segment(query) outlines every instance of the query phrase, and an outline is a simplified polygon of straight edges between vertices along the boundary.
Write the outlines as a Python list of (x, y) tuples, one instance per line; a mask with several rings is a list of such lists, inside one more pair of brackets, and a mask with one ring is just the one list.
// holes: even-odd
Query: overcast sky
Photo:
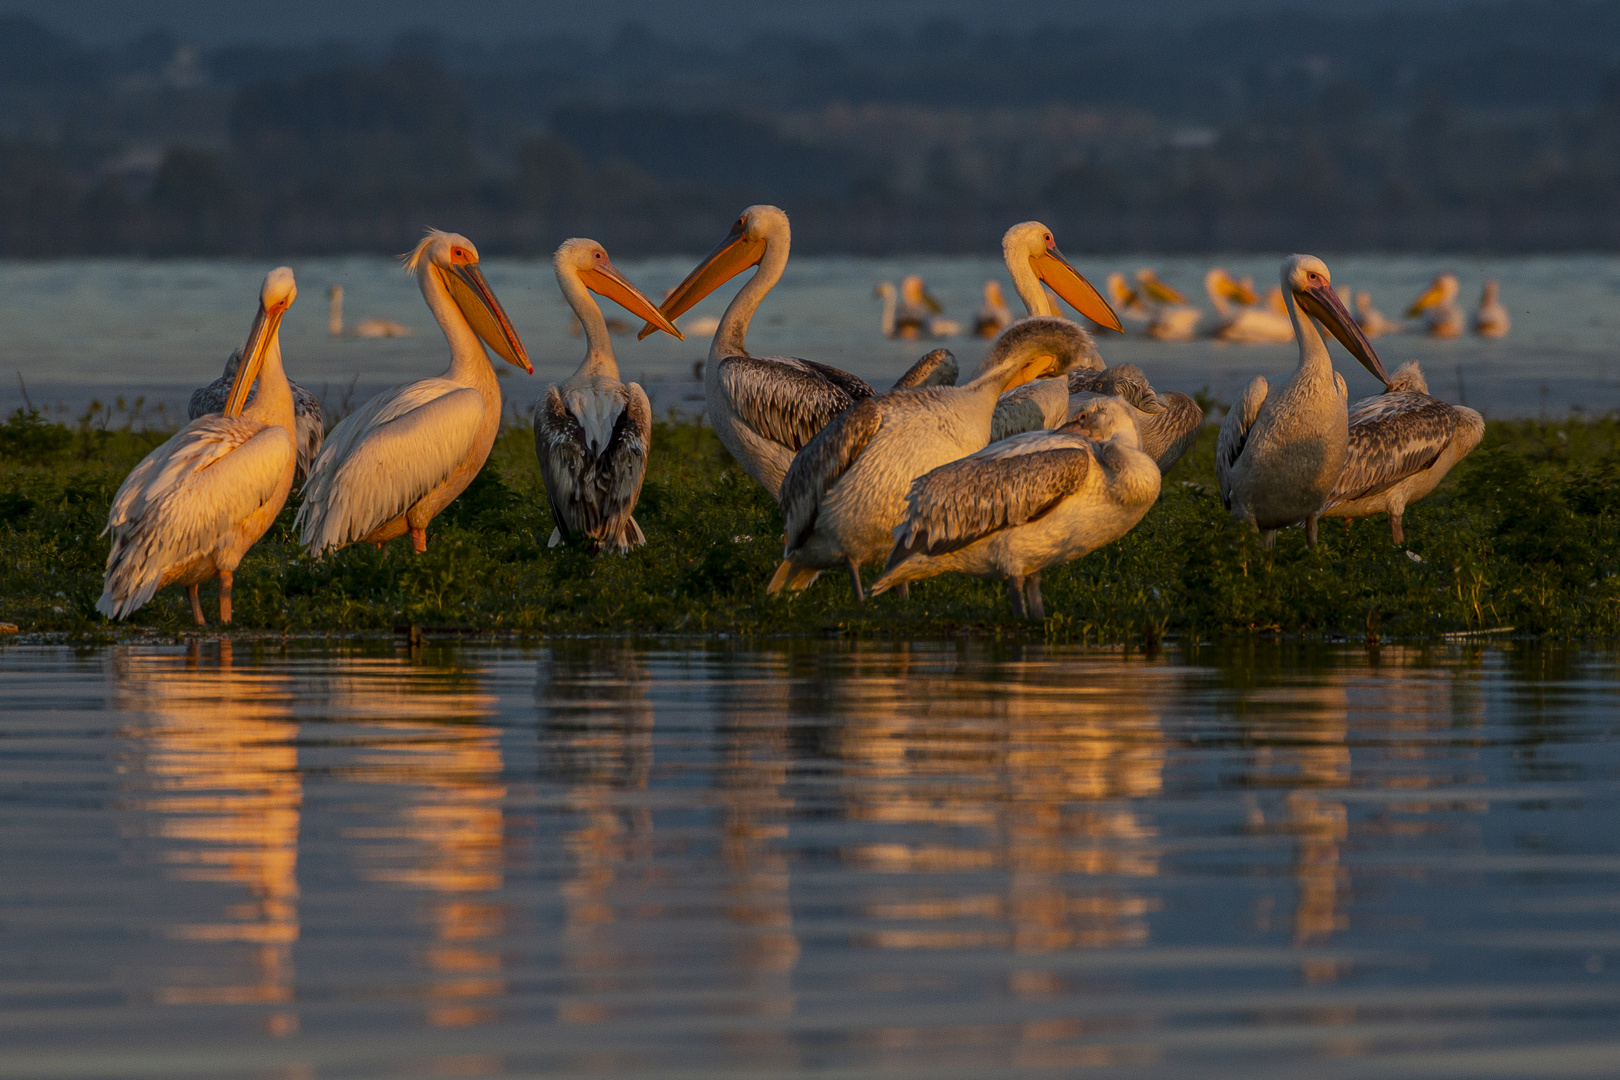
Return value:
[[(766, 0), (455, 0), (97, 0), (0, 0), (0, 12), (30, 15), (77, 38), (103, 44), (118, 43), (154, 26), (167, 29), (185, 40), (205, 46), (244, 41), (307, 42), (338, 37), (358, 41), (386, 39), (404, 30), (429, 27), (457, 37), (491, 39), (564, 30), (602, 37), (627, 22), (639, 21), (666, 36), (705, 39), (775, 27), (838, 37), (863, 24), (881, 21), (905, 26), (945, 15), (975, 28), (991, 24), (1012, 30), (1049, 22), (1133, 22), (1292, 7), (1295, 0), (1154, 0), (1148, 3), (1121, 3), (1117, 0)], [(1454, 6), (1456, 0), (1372, 0), (1355, 6), (1360, 13), (1372, 8), (1440, 8)]]

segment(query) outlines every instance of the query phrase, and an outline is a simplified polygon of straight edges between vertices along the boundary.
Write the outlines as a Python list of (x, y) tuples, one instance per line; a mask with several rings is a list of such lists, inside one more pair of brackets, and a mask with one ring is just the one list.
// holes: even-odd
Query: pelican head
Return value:
[(1177, 305), (1185, 303), (1184, 296), (1159, 278), (1151, 268), (1143, 267), (1138, 270), (1135, 276), (1142, 292), (1157, 302)]
[(1417, 317), (1430, 308), (1453, 302), (1458, 294), (1460, 286), (1456, 275), (1445, 273), (1437, 276), (1429, 288), (1415, 300), (1407, 312), (1407, 317)]
[[(786, 244), (791, 236), (786, 213), (774, 205), (758, 204), (749, 207), (734, 221), (725, 239), (665, 299), (659, 308), (668, 320), (677, 318), (731, 278), (762, 262), (771, 243)], [(657, 327), (650, 322), (638, 333), (638, 339), (647, 337)]]
[(1496, 304), (1499, 299), (1499, 282), (1495, 279), (1487, 279), (1484, 284), (1481, 301), (1481, 307)]
[(1301, 312), (1313, 318), (1331, 333), (1361, 364), (1388, 388), (1390, 381), (1384, 366), (1360, 327), (1345, 308), (1341, 299), (1332, 286), (1330, 273), (1324, 262), (1315, 256), (1295, 254), (1282, 263), (1280, 284), (1283, 290), (1291, 294)]
[(1416, 361), (1411, 361), (1398, 368), (1391, 374), (1388, 390), (1413, 392), (1428, 394), (1429, 390), (1427, 382)]
[(525, 349), (510, 321), (481, 272), (477, 250), (466, 237), (430, 229), (426, 236), (404, 260), (405, 269), (425, 282), (430, 276), (441, 284), (479, 338), (502, 359), (533, 374)]
[(224, 407), (224, 415), (230, 417), (240, 416), (269, 349), (276, 342), (280, 321), (298, 294), (294, 274), (290, 268), (283, 266), (269, 271), (261, 287), (258, 310), (241, 354), (243, 360), (238, 366)]
[(1059, 376), (1078, 368), (1103, 371), (1104, 366), (1090, 334), (1071, 320), (1053, 317), (1032, 317), (1010, 325), (993, 343), (975, 375), (975, 381), (996, 372), (1012, 369), (1011, 380), (1005, 384), (1002, 393), (1036, 379)]
[(875, 288), (873, 294), (874, 298), (883, 299), (893, 299), (896, 295), (896, 291), (894, 285), (890, 282), (880, 282)]
[(566, 296), (566, 279), (573, 278), (592, 292), (612, 300), (653, 327), (684, 340), (684, 335), (651, 301), (613, 266), (604, 248), (594, 240), (576, 238), (564, 241), (555, 252), (553, 263), (559, 283), (563, 283)]
[(1115, 440), (1132, 448), (1139, 448), (1140, 438), (1138, 427), (1127, 406), (1116, 396), (1099, 395), (1091, 398), (1078, 408), (1073, 417), (1060, 429), (1066, 432), (1078, 433), (1098, 442)]
[(1224, 268), (1217, 267), (1209, 271), (1206, 277), (1206, 286), (1209, 291), (1241, 305), (1248, 306), (1257, 303), (1258, 297), (1253, 291), (1252, 281), (1246, 279), (1241, 281), (1233, 278)]
[(1019, 259), (1026, 260), (1037, 278), (1077, 311), (1097, 324), (1122, 333), (1123, 328), (1118, 316), (1095, 287), (1078, 272), (1057, 249), (1052, 231), (1039, 221), (1029, 221), (1009, 227), (1003, 238), (1004, 258), (1009, 266), (1015, 265)]
[(1006, 306), (1000, 282), (992, 279), (985, 282), (984, 289), (984, 299), (987, 306), (998, 308)]
[(923, 279), (916, 275), (908, 275), (902, 279), (900, 286), (900, 294), (903, 301), (909, 305), (925, 307), (934, 314), (943, 313), (943, 307), (926, 289)]
[(1122, 273), (1116, 271), (1109, 274), (1106, 283), (1111, 300), (1113, 304), (1128, 310), (1133, 310), (1140, 306), (1140, 298), (1136, 290), (1132, 289)]

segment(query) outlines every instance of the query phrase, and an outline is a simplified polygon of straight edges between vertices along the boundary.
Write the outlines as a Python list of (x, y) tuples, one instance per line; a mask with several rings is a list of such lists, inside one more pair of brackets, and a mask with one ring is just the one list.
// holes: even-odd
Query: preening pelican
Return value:
[(1281, 314), (1258, 304), (1258, 299), (1251, 286), (1232, 278), (1226, 270), (1217, 266), (1206, 273), (1205, 284), (1206, 290), (1216, 310), (1218, 324), (1211, 334), (1215, 339), (1236, 344), (1265, 344), (1290, 342), (1294, 340), (1293, 325), (1285, 312)]
[(974, 335), (983, 338), (994, 338), (1012, 322), (1012, 313), (1003, 295), (1000, 283), (994, 279), (985, 282), (983, 291), (984, 303), (976, 313), (973, 328)]
[[(349, 332), (350, 336), (362, 338), (401, 338), (414, 336), (414, 331), (409, 327), (395, 321), (376, 316), (359, 321)], [(345, 289), (340, 285), (332, 285), (328, 291), (329, 305), (329, 335), (338, 338), (345, 334), (343, 307)]]
[(872, 587), (875, 596), (894, 586), (952, 571), (1007, 580), (1015, 615), (1040, 620), (1045, 618), (1040, 582), (1042, 571), (1082, 556), (1120, 538), (1133, 528), (1154, 504), (1160, 491), (1160, 470), (1138, 446), (1137, 430), (1125, 405), (1115, 397), (1096, 397), (1083, 406), (1074, 420), (1057, 430), (1032, 432), (994, 444), (966, 458), (937, 467), (911, 483), (903, 519), (893, 530), (894, 541), (885, 572)]
[[(283, 266), (269, 272), (261, 288), (258, 310), (222, 411), (194, 419), (139, 463), (114, 496), (105, 533), (113, 534), (98, 611), (115, 620), (129, 616), (165, 585), (185, 584), (196, 624), (205, 624), (198, 592), (200, 582), (220, 578), (219, 618), (230, 623), (233, 574), (243, 557), (279, 514), (293, 483), (297, 457), (293, 399), (283, 369), (278, 332), (281, 319), (297, 295), (293, 271)], [(249, 391), (257, 379), (260, 389), (249, 404)]]
[(1056, 295), (1093, 323), (1123, 333), (1119, 317), (1095, 287), (1074, 268), (1057, 248), (1051, 230), (1038, 221), (1028, 221), (1010, 227), (1003, 236), (1004, 259), (1016, 291), (1030, 316), (1056, 317), (1060, 314), (1043, 286), (1049, 286)]
[(608, 545), (622, 552), (645, 542), (644, 534), (632, 515), (643, 483), (652, 434), (652, 413), (642, 386), (621, 381), (606, 322), (590, 291), (605, 296), (679, 339), (682, 333), (637, 289), (615, 269), (601, 245), (589, 239), (569, 239), (556, 250), (553, 263), (560, 290), (584, 328), (587, 344), (586, 357), (572, 377), (549, 388), (534, 412), (535, 446), (555, 525), (548, 547), (577, 535), (589, 539), (593, 553)]
[(1473, 321), (1474, 332), (1479, 336), (1496, 338), (1507, 337), (1511, 330), (1511, 320), (1507, 309), (1499, 300), (1499, 283), (1494, 279), (1490, 279), (1485, 282), (1479, 307), (1475, 313)]
[(932, 351), (921, 358), (896, 380), (892, 389), (931, 386), (955, 386), (960, 371), (953, 355), (948, 349), (939, 348)]
[[(672, 321), (728, 280), (755, 265), (758, 269), (731, 301), (715, 333), (703, 372), (707, 417), (718, 438), (740, 465), (775, 497), (794, 454), (830, 420), (858, 400), (871, 397), (874, 391), (863, 379), (828, 365), (791, 357), (756, 357), (748, 354), (745, 338), (750, 321), (763, 299), (779, 280), (787, 263), (791, 239), (787, 215), (776, 206), (758, 205), (747, 208), (733, 224), (724, 242), (672, 291), (658, 309)], [(658, 328), (649, 322), (638, 335), (643, 338)]]
[(1197, 326), (1202, 317), (1201, 310), (1187, 303), (1183, 295), (1157, 277), (1152, 269), (1145, 267), (1138, 270), (1136, 277), (1139, 295), (1145, 298), (1150, 314), (1145, 332), (1148, 336), (1160, 341), (1190, 341), (1196, 336)]
[(1365, 336), (1370, 339), (1401, 332), (1401, 325), (1385, 316), (1373, 306), (1370, 293), (1364, 289), (1355, 294), (1356, 319)]
[(1057, 318), (1036, 318), (1013, 324), (993, 345), (975, 377), (963, 387), (902, 388), (855, 403), (809, 441), (788, 470), (779, 495), (785, 522), (784, 558), (768, 586), (768, 592), (809, 587), (824, 569), (847, 566), (857, 597), (863, 599), (858, 566), (883, 558), (893, 546), (892, 530), (902, 517), (910, 481), (934, 468), (982, 449), (988, 442), (992, 414), (1001, 392), (1040, 376), (1065, 373), (1080, 360), (1088, 337), (1075, 323)]
[(1223, 421), (1216, 450), (1216, 470), (1223, 502), (1234, 516), (1261, 530), (1269, 547), (1277, 530), (1304, 521), (1309, 542), (1315, 544), (1318, 513), (1342, 472), (1348, 450), (1347, 390), (1343, 379), (1333, 369), (1328, 351), (1312, 319), (1318, 321), (1387, 388), (1390, 380), (1379, 358), (1334, 291), (1327, 266), (1315, 256), (1293, 255), (1283, 262), (1281, 277), (1299, 345), (1300, 360), (1293, 375), (1273, 390), (1264, 377), (1254, 378)]
[(1350, 409), (1347, 461), (1320, 516), (1350, 519), (1388, 513), (1393, 542), (1404, 543), (1402, 520), (1404, 508), (1431, 493), (1455, 465), (1478, 445), (1484, 432), (1484, 420), (1476, 410), (1443, 402), (1429, 395), (1426, 381), (1415, 361), (1396, 369), (1386, 392), (1360, 400)]
[(1092, 353), (1063, 380), (1040, 379), (1008, 392), (999, 401), (992, 420), (992, 444), (1011, 437), (1043, 429), (1054, 429), (1071, 422), (1081, 409), (1100, 395), (1119, 398), (1137, 426), (1140, 449), (1153, 458), (1163, 472), (1171, 468), (1195, 439), (1204, 419), (1202, 408), (1190, 396), (1180, 393), (1161, 394), (1155, 391), (1140, 368), (1130, 363), (1105, 369)]
[(1459, 291), (1459, 283), (1455, 275), (1447, 273), (1437, 276), (1429, 288), (1415, 300), (1406, 313), (1408, 318), (1421, 318), (1423, 332), (1432, 337), (1445, 338), (1456, 338), (1462, 333), (1464, 325), (1462, 313), (1454, 304)]
[[(323, 413), (318, 399), (309, 390), (289, 379), (288, 384), (293, 398), (297, 455), (295, 483), (303, 483), (323, 442), (325, 429)], [(221, 377), (194, 392), (189, 402), (188, 416), (192, 421), (210, 413), (222, 413), (241, 361), (242, 351), (238, 348), (228, 359)], [(247, 404), (251, 405), (257, 396), (257, 382), (248, 395)]]
[(500, 427), (503, 399), (484, 344), (506, 361), (533, 374), (524, 346), (481, 272), (476, 248), (464, 236), (432, 230), (406, 259), (405, 269), (416, 276), (424, 299), (442, 329), (452, 354), (446, 373), (381, 392), (332, 429), (311, 472), (295, 524), (301, 529), (301, 544), (315, 557), (356, 542), (384, 543), (409, 531), (415, 551), (425, 551), (427, 524), (469, 485), (485, 462)]

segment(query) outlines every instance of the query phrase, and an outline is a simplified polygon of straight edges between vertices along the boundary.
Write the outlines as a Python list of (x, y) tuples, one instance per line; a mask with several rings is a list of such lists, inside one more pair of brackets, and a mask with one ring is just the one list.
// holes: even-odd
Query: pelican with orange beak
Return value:
[(606, 297), (682, 341), (683, 333), (613, 266), (603, 246), (590, 239), (569, 239), (559, 247), (552, 262), (561, 291), (584, 330), (587, 343), (586, 357), (571, 378), (549, 388), (534, 412), (535, 447), (555, 523), (549, 546), (577, 537), (588, 542), (593, 552), (610, 545), (625, 553), (632, 546), (646, 543), (644, 534), (632, 515), (642, 487), (652, 436), (652, 415), (647, 395), (638, 383), (622, 383), (606, 321), (591, 292)]
[(1067, 261), (1058, 249), (1051, 230), (1039, 221), (1027, 221), (1010, 227), (1003, 236), (1003, 255), (1017, 294), (1023, 302), (1029, 316), (1061, 317), (1061, 313), (1052, 303), (1045, 287), (1049, 287), (1060, 298), (1096, 325), (1123, 333), (1119, 317), (1097, 289)]
[[(233, 574), (243, 557), (277, 517), (290, 491), (297, 462), (293, 396), (284, 372), (279, 344), (279, 324), (297, 295), (293, 271), (282, 266), (269, 272), (261, 288), (258, 309), (221, 413), (209, 413), (194, 419), (140, 462), (114, 496), (106, 530), (113, 538), (97, 610), (113, 620), (125, 618), (150, 600), (160, 588), (172, 584), (186, 585), (195, 623), (205, 624), (199, 596), (200, 583), (220, 578), (219, 618), (231, 622)], [(248, 402), (256, 380), (259, 390)]]
[(1273, 388), (1264, 377), (1254, 378), (1224, 419), (1217, 442), (1216, 469), (1222, 500), (1235, 517), (1262, 531), (1268, 548), (1280, 529), (1304, 522), (1309, 543), (1315, 544), (1319, 513), (1344, 468), (1348, 453), (1348, 394), (1344, 380), (1335, 370), (1314, 318), (1387, 388), (1390, 378), (1375, 351), (1334, 290), (1327, 266), (1313, 255), (1293, 255), (1282, 264), (1281, 283), (1298, 340), (1300, 361), (1293, 375)]
[(510, 364), (534, 373), (523, 345), (481, 271), (477, 249), (464, 236), (432, 230), (405, 260), (405, 269), (416, 276), (425, 301), (441, 327), (451, 351), (451, 365), (442, 375), (398, 386), (377, 395), (331, 430), (304, 486), (304, 502), (295, 521), (303, 545), (314, 558), (356, 542), (380, 544), (409, 532), (416, 552), (426, 551), (428, 523), (466, 488), (481, 469), (499, 432), (503, 399), (485, 345)]

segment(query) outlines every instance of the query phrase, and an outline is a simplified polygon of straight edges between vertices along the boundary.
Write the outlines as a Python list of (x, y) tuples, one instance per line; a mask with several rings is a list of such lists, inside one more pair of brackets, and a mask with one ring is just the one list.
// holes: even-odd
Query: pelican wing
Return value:
[[(297, 456), (295, 483), (306, 479), (321, 447), (325, 432), (324, 417), (319, 400), (307, 388), (288, 380), (294, 401)], [(236, 371), (241, 359), (241, 350), (237, 349), (229, 356), (222, 376), (209, 384), (194, 391), (188, 403), (188, 418), (194, 420), (211, 413), (222, 413)], [(248, 403), (252, 402), (258, 391), (256, 386), (249, 391)]]
[(946, 349), (936, 349), (923, 356), (896, 381), (893, 388), (932, 386), (955, 386), (959, 375), (958, 366), (952, 353)]
[(1012, 436), (1061, 426), (1068, 417), (1069, 395), (1069, 382), (1059, 378), (1042, 378), (1025, 384), (1003, 394), (1000, 398), (992, 415), (990, 442), (997, 443)]
[(832, 367), (798, 359), (733, 356), (721, 360), (716, 372), (726, 396), (739, 418), (757, 433), (797, 452), (834, 417), (858, 400), (872, 397), (872, 388), (861, 379)]
[(296, 524), (301, 528), (301, 542), (315, 557), (361, 539), (403, 513), (452, 474), (467, 457), (484, 419), (484, 404), (478, 392), (437, 377), (401, 386), (379, 394), (333, 428), (310, 474)]
[(1230, 473), (1245, 448), (1248, 436), (1268, 395), (1268, 383), (1264, 377), (1255, 377), (1245, 389), (1239, 400), (1228, 411), (1220, 429), (1216, 450), (1216, 468), (1218, 482), (1223, 503), (1230, 509), (1231, 498)]
[(239, 524), (275, 497), (288, 463), (295, 453), (293, 436), (282, 427), (213, 414), (194, 420), (147, 456), (127, 477), (113, 499), (106, 529), (113, 537), (106, 570), (106, 586), (96, 608), (111, 618), (122, 618), (145, 604), (162, 584), (164, 573), (212, 550)]
[(584, 535), (600, 542), (615, 541), (622, 550), (628, 547), (627, 539), (642, 542), (641, 533), (631, 517), (642, 486), (651, 440), (651, 409), (644, 391), (637, 383), (626, 384), (621, 407), (613, 418), (611, 432), (600, 454), (592, 456), (583, 423), (564, 401), (557, 387), (551, 387), (535, 413), (536, 448), (552, 513), (561, 536)]
[(795, 457), (786, 473), (778, 496), (785, 524), (785, 553), (790, 554), (805, 542), (814, 527), (821, 501), (859, 456), (882, 425), (883, 415), (878, 399), (867, 397), (838, 415), (815, 435)]
[(1044, 430), (1009, 439), (967, 458), (938, 467), (911, 483), (906, 518), (893, 530), (897, 540), (886, 564), (891, 569), (913, 554), (936, 556), (958, 550), (997, 532), (1038, 520), (1081, 486), (1094, 464), (1094, 454), (1087, 440)]
[(1160, 410), (1138, 420), (1142, 450), (1154, 459), (1162, 472), (1169, 471), (1196, 439), (1204, 421), (1204, 411), (1192, 397), (1180, 393), (1159, 395)]
[(1351, 413), (1347, 462), (1324, 507), (1330, 507), (1374, 494), (1431, 467), (1447, 447), (1457, 430), (1457, 415), (1452, 406), (1424, 394), (1395, 391), (1359, 401)]

